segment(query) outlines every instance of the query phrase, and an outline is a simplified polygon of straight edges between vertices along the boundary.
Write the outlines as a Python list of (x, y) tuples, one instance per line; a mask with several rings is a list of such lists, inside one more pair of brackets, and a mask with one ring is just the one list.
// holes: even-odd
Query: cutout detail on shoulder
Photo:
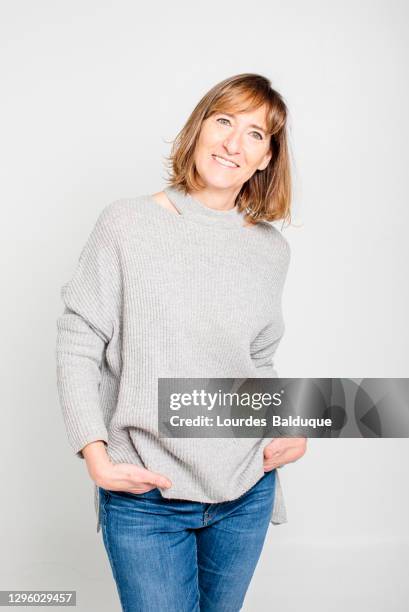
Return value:
[(169, 199), (165, 192), (161, 191), (151, 195), (151, 198), (159, 205), (176, 214), (180, 215), (180, 213)]

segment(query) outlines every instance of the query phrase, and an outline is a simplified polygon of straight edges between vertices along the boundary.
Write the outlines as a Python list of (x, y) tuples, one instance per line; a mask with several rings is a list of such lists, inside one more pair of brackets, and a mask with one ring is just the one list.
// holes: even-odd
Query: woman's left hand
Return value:
[(268, 472), (278, 467), (297, 460), (305, 454), (307, 446), (307, 438), (286, 438), (274, 438), (264, 449), (264, 471)]

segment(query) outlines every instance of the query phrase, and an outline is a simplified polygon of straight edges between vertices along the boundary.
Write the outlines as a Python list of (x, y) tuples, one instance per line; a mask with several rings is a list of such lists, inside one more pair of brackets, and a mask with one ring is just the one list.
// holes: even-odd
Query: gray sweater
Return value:
[[(284, 331), (281, 303), (282, 292), (290, 257), (288, 242), (272, 224), (262, 222), (252, 227), (243, 227), (243, 215), (236, 207), (227, 211), (214, 210), (171, 186), (164, 190), (180, 214), (165, 209), (149, 195), (114, 201), (102, 210), (80, 256), (71, 280), (60, 291), (66, 309), (58, 319), (56, 351), (58, 392), (69, 443), (78, 457), (83, 458), (81, 449), (90, 442), (104, 440), (111, 461), (132, 463), (163, 474), (171, 480), (173, 487), (161, 490), (163, 497), (211, 503), (234, 500), (253, 486), (263, 474), (263, 450), (270, 440), (261, 438), (207, 439), (159, 438), (157, 421), (157, 377), (244, 378), (277, 376), (272, 359)], [(271, 520), (274, 525), (288, 521), (277, 470), (275, 499)], [(100, 528), (98, 489), (95, 485), (94, 496), (98, 532)]]

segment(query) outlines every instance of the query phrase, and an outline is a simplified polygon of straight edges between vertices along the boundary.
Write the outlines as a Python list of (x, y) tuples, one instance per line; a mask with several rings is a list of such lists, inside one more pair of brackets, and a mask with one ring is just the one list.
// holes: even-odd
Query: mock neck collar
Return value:
[(244, 219), (244, 213), (239, 211), (237, 205), (226, 211), (222, 211), (210, 208), (191, 195), (185, 193), (179, 189), (173, 186), (167, 186), (164, 190), (169, 199), (174, 205), (182, 216), (188, 219), (216, 227), (232, 228), (238, 228), (243, 227)]

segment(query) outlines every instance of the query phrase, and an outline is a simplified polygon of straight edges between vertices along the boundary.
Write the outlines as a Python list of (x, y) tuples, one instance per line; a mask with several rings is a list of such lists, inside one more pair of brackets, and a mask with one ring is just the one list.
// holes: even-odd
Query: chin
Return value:
[(230, 182), (214, 179), (206, 180), (207, 179), (202, 179), (208, 188), (219, 189), (228, 189), (233, 187), (233, 184)]
[(213, 173), (207, 172), (205, 173), (199, 173), (201, 179), (207, 188), (222, 189), (227, 189), (235, 186), (232, 180), (228, 180), (228, 177), (224, 176), (218, 175), (218, 173)]

